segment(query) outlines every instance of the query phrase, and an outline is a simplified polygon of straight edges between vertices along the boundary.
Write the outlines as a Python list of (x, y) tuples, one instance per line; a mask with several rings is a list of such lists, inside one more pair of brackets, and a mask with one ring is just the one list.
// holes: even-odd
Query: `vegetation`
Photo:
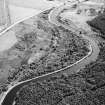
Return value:
[[(24, 30), (20, 30), (24, 33), (21, 33), (23, 35), (18, 36), (18, 33), (20, 33), (18, 30), (16, 34), (18, 37), (19, 42), (14, 45), (8, 52), (8, 56), (15, 56), (15, 59), (10, 60), (8, 61), (9, 63), (7, 64), (12, 66), (12, 70), (9, 71), (8, 80), (10, 82), (16, 80), (22, 81), (27, 79), (35, 77), (41, 75), (58, 70), (59, 69), (66, 67), (74, 63), (82, 58), (87, 55), (89, 51), (88, 46), (88, 42), (86, 41), (80, 36), (75, 35), (75, 33), (73, 33), (70, 31), (62, 27), (58, 27), (49, 23), (47, 19), (41, 17), (47, 17), (46, 14), (50, 12), (48, 11), (45, 12), (39, 15), (37, 21), (36, 20), (37, 25), (37, 29), (33, 30), (28, 29), (28, 26), (24, 26), (25, 25), (26, 25), (25, 23), (21, 23), (24, 27), (24, 29), (22, 28)], [(16, 59), (20, 59), (17, 65), (12, 65), (12, 64)], [(41, 54), (40, 55), (40, 56), (37, 55)], [(30, 60), (31, 62), (28, 61)]]
[[(34, 105), (31, 103), (34, 103), (36, 105), (72, 105), (104, 105), (105, 103), (105, 98), (104, 100), (105, 94), (104, 96), (105, 88), (105, 76), (102, 70), (101, 70), (102, 65), (100, 65), (100, 71), (96, 69), (99, 65), (97, 67), (91, 68), (93, 69), (89, 71), (88, 67), (87, 70), (84, 72), (72, 75), (63, 75), (59, 76), (51, 77), (50, 78), (43, 81), (39, 81), (34, 83), (34, 82), (27, 85), (22, 88), (21, 89), (18, 93), (16, 97), (16, 103), (20, 105), (25, 105), (23, 104), (30, 105)], [(105, 66), (103, 69), (104, 70)]]
[[(51, 43), (49, 43), (49, 46), (44, 44), (44, 45), (40, 46), (39, 53), (42, 52), (44, 53), (43, 56), (40, 57), (40, 59), (36, 59), (31, 63), (29, 64), (27, 63), (32, 51), (32, 55), (39, 47), (39, 44), (37, 48), (37, 44), (32, 45), (33, 46), (35, 45), (36, 48), (32, 48), (32, 50), (30, 46), (28, 51), (28, 49), (22, 54), (25, 56), (20, 57), (21, 59), (21, 63), (19, 63), (19, 65), (11, 76), (11, 72), (10, 71), (10, 76), (8, 78), (10, 81), (10, 78), (14, 80), (13, 78), (17, 79), (17, 78), (21, 77), (20, 78), (19, 80), (23, 80), (28, 78), (32, 78), (34, 76), (38, 76), (49, 72), (53, 72), (54, 71), (65, 67), (69, 65), (74, 63), (79, 60), (85, 56), (86, 56), (89, 51), (87, 47), (87, 45), (83, 39), (68, 31), (67, 30), (65, 31), (60, 30), (60, 27), (59, 29), (60, 31), (57, 30), (57, 29), (53, 29), (52, 32), (53, 34), (51, 38)], [(48, 47), (44, 48), (42, 48), (46, 46)], [(14, 48), (18, 48), (20, 47), (16, 47)], [(55, 32), (56, 30), (58, 31), (56, 32)], [(27, 41), (26, 41), (27, 43), (29, 42)], [(39, 42), (42, 43), (44, 42)]]
[(105, 41), (101, 41), (101, 43), (99, 45), (100, 49), (100, 53), (99, 54), (98, 59), (104, 62), (105, 60)]
[[(31, 103), (35, 104), (36, 105), (63, 105), (70, 104), (74, 105), (73, 102), (76, 103), (77, 103), (76, 101), (77, 99), (79, 103), (79, 96), (83, 97), (82, 96), (82, 92), (80, 92), (80, 90), (78, 86), (83, 83), (80, 78), (78, 81), (77, 77), (73, 77), (72, 79), (72, 80), (71, 80), (69, 80), (70, 78), (69, 76), (65, 77), (63, 74), (62, 76), (54, 77), (49, 78), (51, 79), (46, 80), (39, 82), (41, 81), (34, 83), (34, 82), (29, 84), (29, 85), (23, 87), (17, 94), (16, 100), (15, 100), (17, 105), (19, 104), (20, 105), (25, 105), (23, 104), (30, 105), (28, 104), (32, 105)], [(76, 86), (77, 81), (81, 82)], [(72, 81), (73, 80), (74, 81), (76, 82), (73, 82)], [(76, 98), (73, 98), (74, 97)]]
[[(70, 75), (65, 73), (66, 74), (63, 74), (52, 76), (44, 80), (39, 81), (35, 82), (31, 82), (27, 85), (23, 86), (18, 92), (15, 98), (16, 104), (17, 105), (105, 105), (105, 44), (104, 40), (103, 42), (100, 41), (99, 45), (100, 51), (99, 55), (96, 61), (92, 62), (84, 67), (86, 68), (81, 69), (79, 73), (74, 74)], [(74, 58), (75, 52), (76, 54), (82, 52), (82, 54), (85, 54), (87, 50), (84, 46), (83, 40), (80, 41), (80, 37), (78, 37), (71, 32), (67, 30), (66, 30), (62, 27), (58, 27), (53, 31), (52, 32), (49, 27), (49, 30), (49, 31), (53, 33), (54, 36), (58, 35), (57, 45), (51, 44), (50, 45), (51, 50), (46, 50), (51, 53), (45, 56), (47, 57), (42, 57), (40, 61), (41, 63), (38, 62), (42, 68), (43, 69), (38, 69), (39, 70), (35, 72), (37, 73), (40, 70), (40, 73), (44, 74), (43, 73), (42, 71), (47, 72), (59, 69), (63, 67), (65, 67), (69, 64), (71, 64), (77, 60), (78, 59), (75, 58), (79, 56), (77, 54)], [(38, 66), (35, 62), (29, 65), (31, 67), (36, 70)], [(99, 30), (104, 31), (103, 23), (99, 25), (97, 25)], [(57, 34), (54, 33), (57, 28), (60, 31), (56, 31)], [(47, 33), (48, 31), (45, 26), (44, 28)], [(99, 22), (95, 22), (96, 25)], [(75, 43), (80, 42), (77, 44)]]
[[(81, 36), (78, 36), (70, 31), (60, 26), (61, 27), (56, 26), (52, 24), (48, 21), (48, 17), (46, 16), (49, 12), (50, 11), (46, 11), (41, 14), (39, 14), (37, 19), (33, 22), (36, 26), (27, 25), (26, 23), (22, 22), (16, 26), (15, 26), (13, 30), (17, 33), (16, 34), (18, 41), (14, 46), (5, 52), (5, 55), (3, 59), (2, 57), (1, 64), (4, 65), (6, 64), (6, 66), (5, 70), (9, 71), (8, 72), (8, 74), (6, 77), (7, 83), (10, 83), (16, 81), (21, 81), (29, 79), (48, 73), (61, 69), (70, 65), (81, 59), (88, 54), (89, 51), (88, 46), (88, 42), (84, 40)], [(3, 66), (2, 69), (4, 69)]]
[(87, 23), (91, 26), (94, 31), (98, 30), (99, 31), (103, 34), (99, 34), (101, 35), (101, 37), (105, 38), (105, 34), (104, 36), (105, 32), (105, 10), (104, 12), (98, 15), (97, 17), (90, 21), (87, 21)]
[(97, 60), (96, 61), (89, 64), (83, 69), (79, 72), (80, 73), (70, 75), (65, 73), (66, 74), (63, 74), (52, 76), (44, 80), (39, 81), (31, 82), (27, 85), (24, 86), (19, 90), (15, 99), (16, 103), (16, 105), (34, 105), (32, 104), (39, 105), (105, 105), (105, 61), (104, 57), (102, 57), (105, 53), (102, 53), (105, 47), (105, 45), (104, 43), (100, 43), (100, 53)]

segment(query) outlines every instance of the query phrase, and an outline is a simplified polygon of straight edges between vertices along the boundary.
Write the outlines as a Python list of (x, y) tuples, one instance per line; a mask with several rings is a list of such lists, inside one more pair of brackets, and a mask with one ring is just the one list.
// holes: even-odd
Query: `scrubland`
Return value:
[[(70, 75), (71, 74), (64, 74), (52, 76), (44, 80), (39, 81), (35, 82), (32, 82), (27, 85), (23, 86), (18, 92), (16, 98), (15, 96), (15, 101), (17, 105), (34, 105), (32, 104), (39, 105), (105, 105), (105, 46), (104, 29), (104, 22), (101, 21), (104, 21), (104, 16), (102, 13), (101, 15), (97, 17), (97, 21), (98, 19), (97, 23), (95, 18), (95, 20), (91, 20), (89, 24), (93, 24), (92, 27), (93, 31), (97, 32), (97, 37), (99, 41), (99, 44), (100, 52), (96, 61), (92, 62), (89, 63), (91, 64), (86, 65), (85, 68), (81, 69), (78, 73)], [(67, 30), (66, 31), (67, 33)], [(73, 45), (72, 46), (73, 48)]]
[(64, 68), (72, 64), (81, 59), (89, 53), (88, 42), (84, 40), (81, 36), (78, 36), (70, 31), (60, 26), (61, 27), (56, 26), (52, 24), (48, 21), (48, 13), (51, 11), (49, 10), (48, 10), (41, 13), (36, 17), (36, 15), (28, 20), (21, 22), (11, 29), (15, 34), (17, 39), (17, 43), (16, 43), (9, 49), (0, 54), (1, 59), (0, 64), (1, 62), (1, 71), (5, 74), (0, 76), (2, 81), (1, 84), (1, 94), (2, 92), (2, 91), (6, 91), (7, 89), (8, 84), (13, 83), (11, 82), (21, 81), (29, 79), (51, 72)]

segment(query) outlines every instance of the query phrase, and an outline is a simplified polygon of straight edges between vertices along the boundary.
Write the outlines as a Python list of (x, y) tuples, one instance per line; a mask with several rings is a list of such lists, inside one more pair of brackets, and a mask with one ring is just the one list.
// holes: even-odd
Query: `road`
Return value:
[[(81, 34), (83, 38), (89, 41), (90, 47), (90, 51), (87, 56), (86, 56), (80, 60), (73, 64), (69, 66), (64, 68), (51, 73), (46, 74), (32, 79), (28, 80), (18, 83), (15, 85), (10, 87), (3, 97), (0, 103), (2, 105), (6, 105), (8, 102), (8, 105), (12, 105), (13, 101), (17, 91), (23, 86), (29, 83), (30, 82), (39, 80), (37, 81), (39, 81), (47, 78), (53, 75), (66, 72), (71, 73), (75, 73), (77, 72), (86, 65), (90, 63), (91, 62), (96, 60), (99, 53), (99, 49), (97, 41), (93, 38), (92, 38), (88, 35), (89, 33), (85, 35), (83, 34)], [(60, 26), (62, 26), (67, 29), (71, 30), (78, 33), (76, 34), (79, 35), (80, 35), (79, 32), (80, 32), (79, 29), (77, 29), (75, 25), (71, 24), (74, 26), (68, 26), (61, 23), (57, 21), (57, 15), (58, 17), (62, 10), (64, 10), (66, 8), (70, 8), (70, 5), (65, 5), (67, 6), (60, 6), (56, 8), (53, 10), (52, 11), (49, 15), (49, 21), (54, 24)]]
[(97, 40), (93, 37), (92, 36), (92, 31), (91, 33), (87, 32), (84, 34), (84, 31), (87, 31), (85, 30), (84, 29), (82, 34), (80, 34), (81, 29), (82, 30), (80, 26), (80, 28), (76, 28), (78, 27), (74, 24), (72, 22), (70, 27), (70, 25), (68, 26), (63, 24), (59, 22), (57, 18), (64, 9), (68, 9), (72, 8), (72, 5), (63, 5), (59, 7), (54, 9), (54, 10), (50, 12), (49, 16), (49, 20), (51, 23), (56, 25), (65, 27), (65, 29), (72, 30), (75, 34), (76, 32), (76, 35), (80, 36), (81, 35), (84, 39), (88, 40), (90, 45), (91, 45), (92, 52), (91, 55), (90, 55), (84, 59), (75, 66), (75, 68), (79, 68), (79, 70), (83, 67), (91, 62), (96, 60), (100, 50), (99, 49)]

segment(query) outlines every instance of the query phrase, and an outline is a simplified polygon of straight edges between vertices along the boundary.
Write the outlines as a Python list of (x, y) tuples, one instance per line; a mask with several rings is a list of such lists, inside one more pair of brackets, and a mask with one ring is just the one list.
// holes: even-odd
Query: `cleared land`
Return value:
[(10, 14), (11, 24), (12, 24), (21, 20), (29, 17), (29, 16), (36, 15), (42, 11), (38, 9), (27, 8), (14, 5), (10, 4), (9, 3), (9, 8)]

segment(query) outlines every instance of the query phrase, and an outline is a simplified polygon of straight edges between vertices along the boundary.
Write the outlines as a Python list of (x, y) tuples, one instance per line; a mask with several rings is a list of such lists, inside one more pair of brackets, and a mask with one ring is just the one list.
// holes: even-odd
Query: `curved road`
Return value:
[[(77, 68), (76, 70), (78, 70), (78, 68), (80, 69), (91, 62), (96, 60), (100, 50), (99, 51), (98, 42), (92, 35), (91, 37), (92, 33), (93, 32), (89, 33), (88, 32), (86, 33), (84, 35), (84, 32), (81, 34), (79, 34), (81, 30), (82, 32), (81, 27), (79, 30), (72, 22), (70, 27), (70, 25), (68, 26), (63, 24), (59, 22), (57, 18), (64, 9), (70, 9), (70, 7), (72, 11), (72, 5), (63, 5), (61, 6), (57, 8), (56, 8), (50, 12), (49, 17), (49, 21), (54, 24), (56, 25), (65, 27), (65, 29), (71, 30), (79, 36), (81, 35), (84, 39), (88, 40), (90, 45), (91, 45), (92, 50), (92, 54), (87, 57), (77, 64), (76, 65), (74, 68)], [(86, 32), (86, 29), (85, 31)]]
[[(87, 40), (89, 41), (90, 45), (90, 50), (91, 50), (88, 55), (83, 58), (75, 63), (69, 66), (54, 72), (43, 75), (32, 79), (28, 80), (18, 83), (15, 85), (10, 87), (7, 92), (6, 92), (2, 98), (1, 103), (0, 101), (0, 105), (6, 105), (8, 102), (8, 105), (12, 105), (13, 101), (17, 91), (23, 86), (29, 83), (30, 82), (39, 80), (39, 81), (51, 76), (52, 75), (54, 75), (58, 73), (66, 72), (71, 73), (75, 73), (77, 72), (83, 67), (87, 64), (88, 64), (92, 61), (95, 61), (96, 60), (99, 53), (99, 49), (97, 43), (97, 41), (93, 38), (92, 38), (87, 35), (87, 36), (83, 34), (82, 33), (82, 37), (83, 37)], [(78, 36), (79, 34), (79, 29), (77, 29), (75, 25), (69, 26), (67, 26), (57, 21), (57, 16), (59, 16), (59, 15), (62, 11), (63, 10), (67, 8), (67, 9), (70, 8), (70, 5), (63, 6), (61, 5), (60, 7), (56, 8), (50, 12), (52, 13), (49, 14), (49, 18), (50, 22), (56, 25), (65, 27), (67, 29), (72, 30), (77, 33)]]

